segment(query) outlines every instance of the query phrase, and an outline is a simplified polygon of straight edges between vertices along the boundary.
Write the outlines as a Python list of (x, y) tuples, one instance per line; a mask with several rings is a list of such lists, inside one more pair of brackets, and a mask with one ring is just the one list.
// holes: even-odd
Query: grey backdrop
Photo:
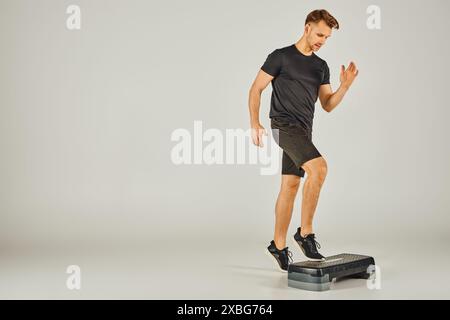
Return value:
[[(269, 52), (299, 40), (306, 14), (316, 8), (327, 8), (342, 24), (317, 54), (329, 63), (333, 90), (339, 86), (339, 66), (355, 60), (360, 73), (344, 100), (332, 113), (325, 113), (317, 103), (313, 135), (317, 146), (328, 162), (329, 170), (316, 213), (315, 230), (326, 254), (350, 251), (376, 255), (386, 282), (383, 297), (449, 297), (449, 291), (435, 269), (435, 281), (413, 291), (407, 281), (421, 276), (417, 261), (432, 262), (448, 270), (450, 159), (448, 122), (450, 115), (447, 85), (450, 51), (447, 22), (448, 1), (170, 1), (62, 1), (0, 0), (0, 121), (1, 161), (0, 244), (3, 257), (1, 295), (5, 298), (17, 297), (72, 298), (108, 297), (169, 298), (241, 297), (298, 298), (299, 290), (287, 289), (282, 279), (264, 283), (276, 267), (267, 260), (264, 273), (257, 276), (263, 291), (246, 284), (247, 291), (239, 288), (239, 281), (224, 281), (228, 266), (236, 266), (227, 279), (249, 279), (263, 263), (255, 262), (273, 236), (274, 208), (281, 175), (261, 176), (256, 165), (174, 165), (170, 159), (172, 131), (181, 127), (193, 132), (194, 120), (202, 120), (204, 129), (249, 128), (248, 89)], [(208, 270), (213, 273), (207, 282), (177, 291), (168, 271), (175, 264), (182, 264), (188, 271), (202, 265), (206, 273), (186, 273), (186, 277), (203, 279)], [(78, 263), (83, 270), (84, 288), (78, 294), (65, 288), (65, 266)], [(66, 7), (72, 3), (81, 6), (81, 30), (69, 31), (66, 27)], [(372, 4), (381, 6), (381, 30), (368, 30), (366, 8)], [(262, 95), (261, 122), (267, 129), (271, 86)], [(143, 274), (153, 273), (147, 284), (130, 280), (141, 265)], [(293, 234), (300, 221), (300, 193), (289, 232)], [(97, 277), (90, 276), (91, 261), (97, 261)], [(112, 260), (94, 260), (108, 252)], [(246, 264), (255, 266), (243, 276)], [(401, 278), (406, 265), (410, 274)], [(117, 279), (112, 290), (110, 278)], [(126, 261), (122, 269), (113, 269)], [(100, 278), (109, 270), (111, 276)], [(279, 286), (275, 294), (270, 289)]]

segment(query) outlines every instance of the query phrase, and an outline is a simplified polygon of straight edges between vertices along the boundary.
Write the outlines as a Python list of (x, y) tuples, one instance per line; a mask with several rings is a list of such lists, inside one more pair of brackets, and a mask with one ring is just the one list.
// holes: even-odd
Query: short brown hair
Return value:
[(311, 22), (317, 23), (322, 20), (331, 28), (339, 29), (339, 24), (338, 22), (327, 10), (323, 9), (318, 9), (309, 13), (306, 19), (305, 24), (305, 25)]

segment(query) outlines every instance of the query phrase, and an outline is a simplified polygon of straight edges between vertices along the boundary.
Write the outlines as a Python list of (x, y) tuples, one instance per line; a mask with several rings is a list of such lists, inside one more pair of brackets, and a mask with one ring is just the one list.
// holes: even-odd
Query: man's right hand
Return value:
[(249, 106), (250, 114), (251, 134), (253, 142), (256, 146), (263, 147), (262, 136), (263, 134), (267, 136), (267, 133), (263, 126), (259, 122), (259, 111), (261, 94), (263, 91), (274, 78), (273, 76), (265, 72), (261, 69), (259, 69), (258, 73), (250, 89), (249, 94)]
[(257, 146), (263, 147), (262, 134), (263, 136), (263, 134), (267, 136), (267, 133), (265, 129), (260, 123), (252, 125), (251, 132), (253, 144)]

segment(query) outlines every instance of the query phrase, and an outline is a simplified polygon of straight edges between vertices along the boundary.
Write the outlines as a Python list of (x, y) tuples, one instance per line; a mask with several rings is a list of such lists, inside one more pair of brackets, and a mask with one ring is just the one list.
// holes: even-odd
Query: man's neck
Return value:
[(302, 36), (296, 43), (295, 45), (300, 52), (307, 56), (312, 55), (313, 51), (307, 43), (304, 37)]

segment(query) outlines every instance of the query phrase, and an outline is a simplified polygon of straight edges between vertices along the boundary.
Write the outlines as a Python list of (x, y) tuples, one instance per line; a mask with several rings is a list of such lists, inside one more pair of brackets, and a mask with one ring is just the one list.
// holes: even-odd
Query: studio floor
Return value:
[[(264, 253), (265, 241), (260, 240), (236, 239), (232, 242), (217, 238), (214, 242), (180, 236), (157, 246), (145, 245), (138, 243), (105, 247), (95, 245), (49, 248), (32, 246), (2, 251), (0, 277), (0, 299), (7, 299), (450, 299), (450, 256), (443, 240), (439, 248), (437, 239), (433, 245), (421, 241), (413, 245), (409, 242), (363, 243), (349, 246), (326, 238), (322, 240), (323, 252), (328, 255), (344, 252), (372, 255), (380, 269), (379, 289), (369, 289), (365, 279), (346, 279), (333, 282), (329, 291), (313, 292), (287, 287), (287, 274), (278, 270), (271, 259)], [(69, 274), (65, 272), (70, 265), (80, 266), (80, 289), (69, 290), (66, 284)], [(296, 261), (304, 260), (300, 250), (288, 242)], [(348, 250), (338, 250), (344, 247)]]

